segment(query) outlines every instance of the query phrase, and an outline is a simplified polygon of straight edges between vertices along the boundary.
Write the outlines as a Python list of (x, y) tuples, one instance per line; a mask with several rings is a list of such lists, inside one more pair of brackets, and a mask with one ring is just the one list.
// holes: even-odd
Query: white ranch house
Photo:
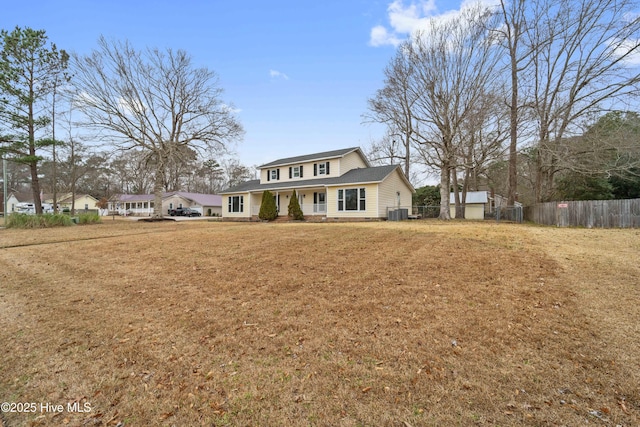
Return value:
[[(168, 215), (169, 209), (173, 209), (181, 207), (188, 207), (199, 212), (204, 216), (222, 216), (222, 197), (218, 195), (175, 191), (163, 193), (162, 206), (162, 211), (163, 215)], [(112, 197), (109, 201), (109, 212), (121, 215), (144, 216), (152, 216), (154, 208), (154, 194), (135, 195), (131, 194), (120, 194)]]

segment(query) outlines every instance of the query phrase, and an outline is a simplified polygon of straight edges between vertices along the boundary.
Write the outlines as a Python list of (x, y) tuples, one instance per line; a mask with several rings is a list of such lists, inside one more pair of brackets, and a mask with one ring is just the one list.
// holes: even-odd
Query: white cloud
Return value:
[(370, 36), (370, 45), (374, 46), (374, 47), (386, 45), (391, 45), (396, 46), (401, 43), (402, 40), (392, 34), (389, 34), (387, 30), (384, 26), (377, 26), (372, 28)]
[(419, 28), (423, 27), (425, 24), (437, 11), (435, 0), (422, 1), (417, 4), (412, 3), (405, 7), (402, 0), (396, 0), (388, 6), (389, 22), (395, 33), (409, 34)]
[(494, 6), (499, 3), (499, 0), (463, 0), (460, 5), (460, 8), (440, 13), (436, 4), (436, 0), (413, 0), (406, 4), (404, 0), (395, 0), (387, 6), (388, 19), (389, 23), (388, 27), (380, 25), (372, 28), (370, 35), (370, 45), (377, 47), (378, 46), (391, 45), (396, 46), (402, 42), (405, 38), (416, 32), (428, 28), (433, 22), (445, 22), (453, 20), (460, 14), (461, 10), (472, 7), (480, 4), (486, 7)]
[(275, 70), (271, 69), (273, 70), (270, 70), (270, 76), (275, 79), (276, 78), (284, 79), (285, 80), (289, 80), (289, 77), (285, 74), (279, 71)]
[(618, 40), (614, 43), (610, 43), (614, 48), (614, 55), (620, 57), (625, 56), (622, 62), (629, 66), (636, 66), (640, 65), (640, 40)]

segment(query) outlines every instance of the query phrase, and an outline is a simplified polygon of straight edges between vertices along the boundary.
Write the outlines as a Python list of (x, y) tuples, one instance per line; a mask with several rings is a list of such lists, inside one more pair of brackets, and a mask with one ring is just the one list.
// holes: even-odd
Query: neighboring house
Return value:
[(301, 208), (305, 216), (329, 220), (355, 220), (388, 218), (389, 212), (401, 207), (410, 211), (414, 189), (398, 165), (371, 167), (360, 148), (350, 148), (280, 159), (260, 166), (260, 179), (246, 182), (221, 192), (222, 196), (223, 218), (233, 220), (257, 220), (264, 190), (268, 190), (273, 193), (280, 216), (287, 216), (289, 200), (295, 188)]
[(165, 193), (163, 200), (163, 212), (167, 213), (169, 209), (172, 209), (180, 207), (188, 207), (199, 212), (204, 216), (222, 216), (222, 196), (210, 194), (193, 193), (177, 191), (175, 192)]
[[(221, 216), (222, 212), (222, 197), (218, 195), (174, 191), (163, 193), (162, 206), (162, 211), (163, 215), (168, 215), (169, 209), (173, 209), (181, 207), (188, 207), (198, 211), (204, 216)], [(155, 198), (153, 194), (137, 195), (122, 194), (113, 196), (109, 201), (109, 211), (118, 213), (122, 215), (151, 216), (153, 212)]]
[[(99, 208), (97, 207), (98, 199), (88, 194), (76, 194), (74, 203), (73, 204), (76, 212), (89, 211), (97, 212)], [(72, 206), (72, 193), (64, 193), (57, 195), (58, 211), (71, 210)], [(49, 194), (46, 194), (43, 201), (44, 203), (53, 204), (53, 195)]]
[(119, 194), (111, 197), (108, 202), (108, 209), (110, 213), (115, 213), (121, 215), (150, 216), (153, 214), (154, 200), (154, 196), (147, 194), (138, 195), (132, 194)]
[[(29, 192), (23, 193), (9, 193), (7, 203), (8, 213), (21, 211), (25, 212), (24, 206), (29, 206), (29, 212), (34, 212), (33, 205), (33, 195)], [(95, 204), (99, 201), (90, 195), (83, 194), (75, 196), (75, 207), (76, 211), (85, 211), (83, 210), (95, 211), (99, 210)], [(66, 208), (71, 209), (71, 193), (63, 193), (57, 196), (57, 201), (59, 212)], [(42, 194), (41, 197), (44, 212), (53, 212), (53, 198), (52, 194)]]
[(33, 197), (32, 193), (28, 192), (12, 192), (8, 193), (7, 202), (7, 214), (13, 213), (17, 213), (19, 210), (19, 206), (23, 204), (29, 203), (33, 204)]

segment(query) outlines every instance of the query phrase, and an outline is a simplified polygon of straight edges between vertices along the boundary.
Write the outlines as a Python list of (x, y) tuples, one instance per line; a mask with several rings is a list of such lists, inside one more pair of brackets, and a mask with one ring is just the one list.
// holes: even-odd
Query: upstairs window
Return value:
[(289, 167), (289, 177), (290, 179), (297, 178), (303, 178), (303, 166), (295, 166), (293, 167)]
[(267, 170), (267, 181), (275, 180), (279, 180), (280, 178), (279, 169), (273, 169), (271, 170)]
[(330, 162), (321, 162), (323, 163), (318, 163), (314, 164), (314, 176), (325, 175), (329, 175), (330, 173)]

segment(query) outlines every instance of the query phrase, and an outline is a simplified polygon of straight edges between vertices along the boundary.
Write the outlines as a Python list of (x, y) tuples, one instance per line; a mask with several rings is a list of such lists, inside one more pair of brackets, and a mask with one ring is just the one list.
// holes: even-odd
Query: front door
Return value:
[(276, 206), (276, 209), (279, 215), (280, 212), (280, 195), (275, 193), (274, 198)]
[(314, 192), (314, 213), (326, 213), (326, 193), (322, 192)]

